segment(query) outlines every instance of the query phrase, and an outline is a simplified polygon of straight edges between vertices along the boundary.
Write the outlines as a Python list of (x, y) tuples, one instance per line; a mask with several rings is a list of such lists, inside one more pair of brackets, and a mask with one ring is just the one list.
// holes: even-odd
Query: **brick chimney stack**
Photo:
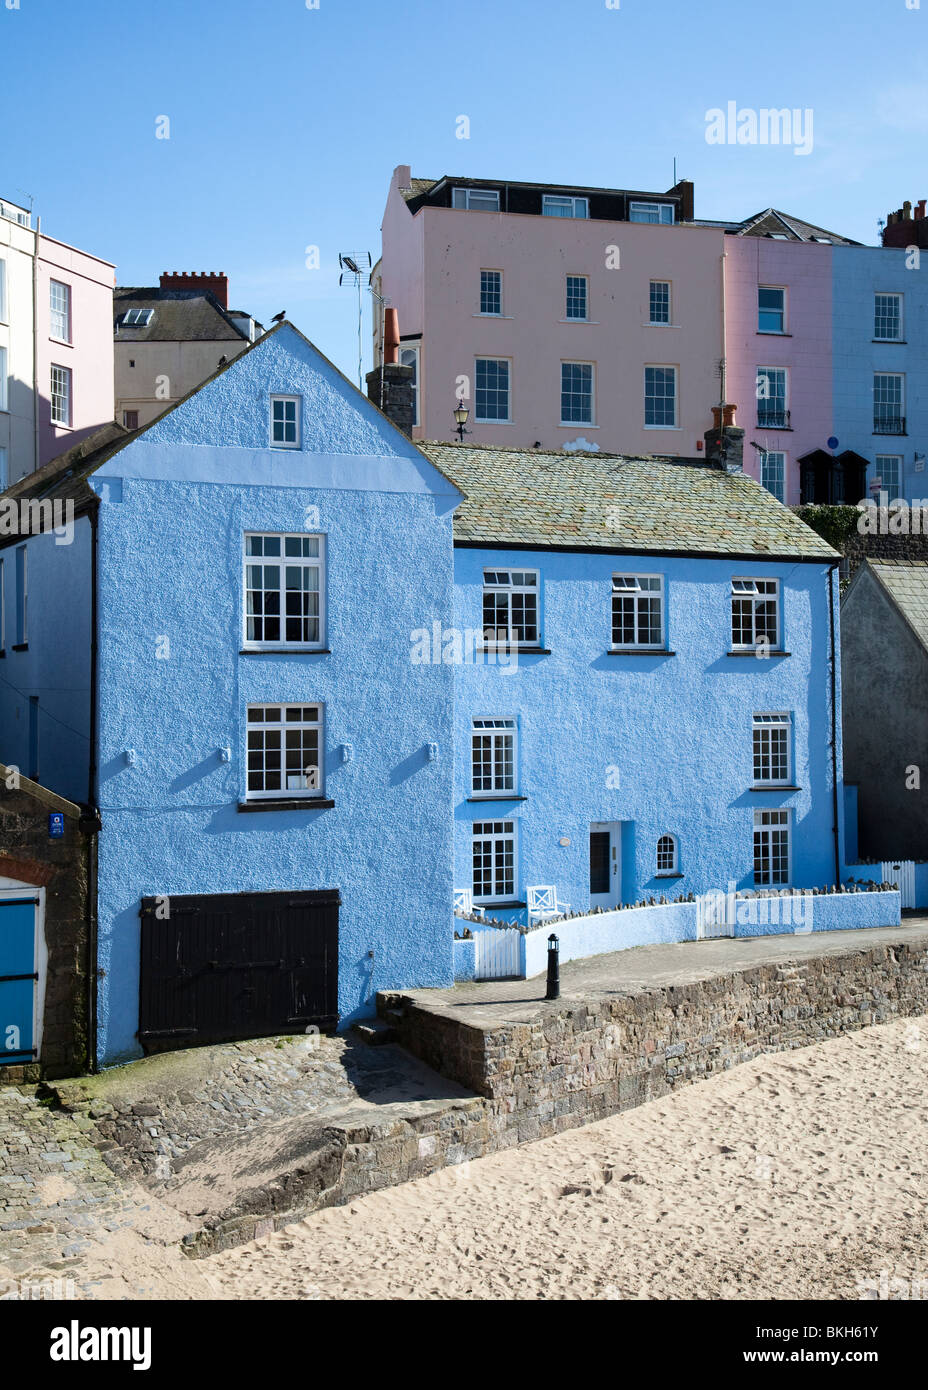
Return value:
[(728, 472), (743, 472), (743, 451), (744, 429), (736, 426), (735, 419), (736, 405), (727, 404), (722, 407), (712, 406), (713, 428), (705, 432), (704, 438), (707, 462)]
[(887, 222), (882, 234), (882, 243), (884, 247), (904, 248), (911, 245), (928, 250), (928, 217), (926, 217), (926, 199), (922, 199), (914, 206), (914, 217), (912, 204), (907, 201), (897, 211), (888, 213)]
[(207, 290), (212, 293), (224, 309), (228, 309), (228, 277), (222, 272), (163, 272), (160, 278), (160, 289), (200, 291)]

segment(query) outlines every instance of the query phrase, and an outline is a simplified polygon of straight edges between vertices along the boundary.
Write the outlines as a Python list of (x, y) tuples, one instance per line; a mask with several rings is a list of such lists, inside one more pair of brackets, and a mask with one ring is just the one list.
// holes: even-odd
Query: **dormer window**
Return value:
[(629, 218), (630, 222), (671, 225), (675, 222), (675, 210), (673, 204), (663, 204), (655, 202), (631, 201), (629, 211)]
[(587, 219), (589, 215), (589, 200), (585, 197), (551, 195), (543, 194), (542, 211), (543, 215), (579, 219)]
[(151, 309), (143, 309), (135, 308), (127, 311), (123, 317), (122, 322), (123, 326), (132, 326), (143, 327), (148, 326), (153, 317), (154, 311)]
[(270, 411), (270, 441), (272, 446), (286, 448), (300, 448), (300, 397), (293, 395), (272, 395)]
[(456, 209), (478, 210), (498, 212), (500, 209), (499, 190), (464, 188), (453, 188), (452, 207)]

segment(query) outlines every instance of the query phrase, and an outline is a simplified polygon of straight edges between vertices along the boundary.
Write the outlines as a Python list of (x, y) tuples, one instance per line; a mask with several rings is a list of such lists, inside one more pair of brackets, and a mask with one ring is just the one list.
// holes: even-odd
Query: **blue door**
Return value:
[(0, 1063), (21, 1064), (35, 1060), (36, 1053), (33, 1029), (35, 992), (38, 978), (35, 955), (36, 930), (35, 926), (36, 898), (12, 900), (0, 898)]

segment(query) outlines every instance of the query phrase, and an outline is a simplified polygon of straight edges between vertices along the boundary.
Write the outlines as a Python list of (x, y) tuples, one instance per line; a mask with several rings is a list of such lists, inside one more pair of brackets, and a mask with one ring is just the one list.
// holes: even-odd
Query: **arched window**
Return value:
[(657, 844), (657, 875), (677, 873), (677, 842), (673, 835), (667, 834), (660, 837)]

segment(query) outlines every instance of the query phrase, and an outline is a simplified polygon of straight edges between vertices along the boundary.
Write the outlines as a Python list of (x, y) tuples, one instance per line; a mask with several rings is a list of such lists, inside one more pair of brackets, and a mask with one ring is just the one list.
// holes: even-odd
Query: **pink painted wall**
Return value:
[[(38, 238), (37, 278), (37, 375), (40, 463), (44, 464), (114, 418), (113, 290), (115, 283), (115, 266), (43, 235)], [(50, 423), (50, 374), (52, 364), (71, 369), (71, 423), (70, 428)], [(53, 279), (71, 286), (71, 344), (65, 344), (51, 337), (50, 283)]]
[[(744, 470), (759, 478), (758, 452), (749, 445), (752, 440), (770, 450), (786, 452), (787, 505), (799, 504), (799, 457), (817, 448), (824, 449), (833, 429), (832, 374), (832, 247), (813, 243), (778, 242), (769, 238), (726, 236), (727, 398), (738, 407), (736, 423), (745, 429)], [(760, 366), (786, 367), (791, 430), (758, 430), (756, 410), (756, 372)], [(786, 336), (758, 333), (758, 286), (786, 287), (787, 293)]]
[[(401, 167), (393, 181), (383, 223), (383, 290), (398, 311), (401, 336), (421, 331), (420, 386), (421, 422), (415, 438), (451, 438), (456, 378), (467, 375), (471, 383), (471, 441), (501, 446), (558, 448), (582, 436), (607, 451), (696, 455), (719, 397), (718, 361), (721, 356), (720, 259), (725, 239), (719, 228), (675, 227), (427, 208), (411, 216), (397, 189), (409, 171)], [(475, 421), (473, 390), (474, 360), (478, 355), (511, 358), (512, 424), (480, 424)], [(560, 363), (565, 360), (595, 363), (595, 426), (560, 424)], [(644, 428), (644, 365), (678, 366), (678, 429)], [(566, 274), (589, 276), (589, 323), (564, 322)], [(503, 318), (479, 317), (480, 269), (503, 271)], [(650, 279), (672, 281), (672, 327), (648, 326)], [(606, 248), (619, 246), (620, 269), (606, 269)]]

